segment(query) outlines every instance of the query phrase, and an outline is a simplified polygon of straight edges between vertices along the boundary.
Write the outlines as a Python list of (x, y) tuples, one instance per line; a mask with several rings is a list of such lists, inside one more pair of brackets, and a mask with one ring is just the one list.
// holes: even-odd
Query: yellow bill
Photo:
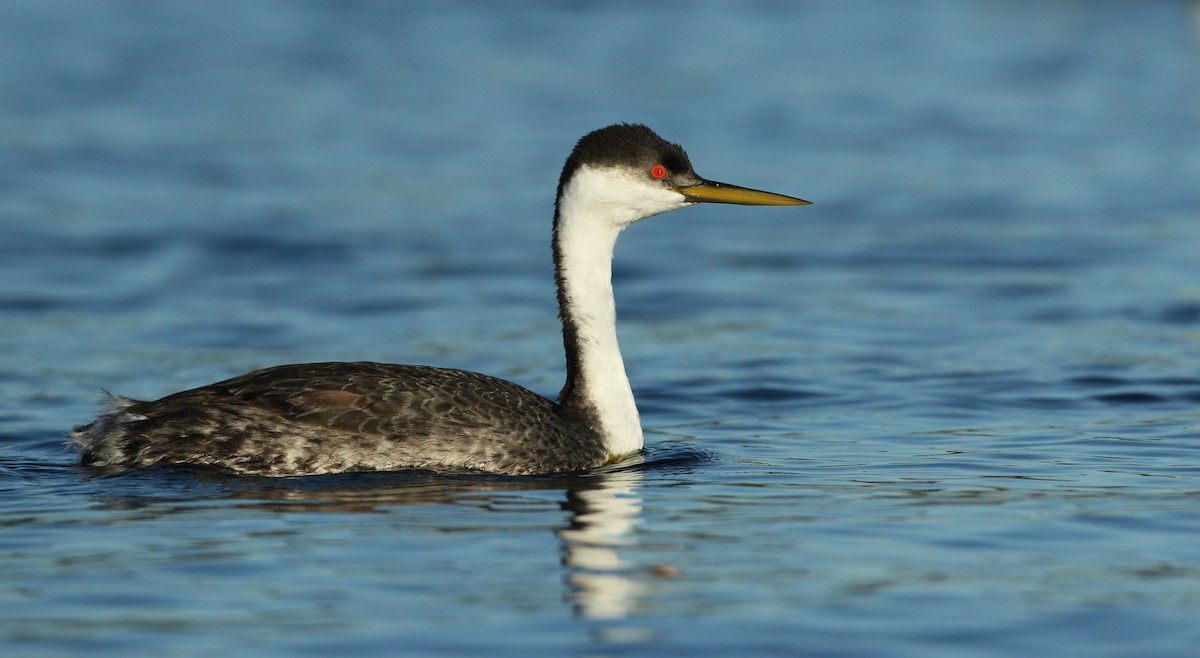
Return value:
[(809, 201), (789, 196), (712, 181), (703, 181), (703, 183), (674, 188), (689, 201), (696, 202), (722, 203), (744, 205), (811, 205)]

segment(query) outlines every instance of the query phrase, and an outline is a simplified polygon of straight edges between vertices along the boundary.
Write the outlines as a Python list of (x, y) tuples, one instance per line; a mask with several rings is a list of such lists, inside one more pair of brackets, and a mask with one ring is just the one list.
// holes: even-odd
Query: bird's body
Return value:
[(510, 382), (470, 371), (420, 366), (367, 363), (320, 363), (277, 366), (148, 402), (119, 397), (91, 423), (74, 429), (71, 440), (82, 449), (84, 465), (127, 467), (173, 464), (209, 466), (236, 473), (275, 476), (415, 468), (525, 474), (578, 471), (597, 467), (640, 450), (643, 442), (639, 416), (617, 343), (615, 306), (611, 286), (611, 261), (618, 234), (640, 219), (702, 201), (754, 205), (800, 205), (802, 200), (704, 180), (695, 174), (682, 147), (666, 142), (644, 126), (622, 124), (598, 130), (582, 138), (566, 162), (558, 187), (553, 240), (559, 306), (567, 358), (567, 377), (557, 403)]
[(121, 441), (104, 441), (89, 450), (88, 459), (97, 464), (186, 464), (214, 466), (245, 474), (270, 476), (420, 468), (439, 470), (471, 470), (515, 474), (582, 470), (601, 465), (610, 458), (591, 420), (511, 382), (468, 371), (429, 367), (358, 362), (284, 365), (255, 371), (232, 379), (147, 402), (118, 398), (99, 422), (110, 423), (102, 431), (122, 434)]

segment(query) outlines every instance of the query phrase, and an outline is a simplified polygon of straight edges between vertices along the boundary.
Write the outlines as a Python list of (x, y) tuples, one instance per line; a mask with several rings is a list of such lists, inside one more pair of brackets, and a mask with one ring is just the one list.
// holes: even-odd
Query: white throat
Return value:
[(680, 194), (669, 189), (653, 186), (622, 170), (582, 166), (572, 177), (563, 190), (558, 202), (558, 225), (557, 236), (563, 291), (566, 301), (562, 311), (576, 327), (579, 389), (575, 393), (597, 411), (606, 447), (611, 454), (621, 456), (640, 450), (644, 444), (640, 419), (618, 344), (615, 305), (611, 280), (613, 254), (618, 235), (625, 227), (643, 218), (687, 205)]

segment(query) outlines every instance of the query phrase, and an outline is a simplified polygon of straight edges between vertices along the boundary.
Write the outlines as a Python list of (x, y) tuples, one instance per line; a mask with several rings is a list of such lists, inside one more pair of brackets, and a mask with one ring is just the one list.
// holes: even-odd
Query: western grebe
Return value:
[(696, 175), (684, 150), (641, 125), (619, 124), (596, 130), (580, 139), (565, 164), (558, 184), (553, 225), (553, 254), (566, 357), (566, 379), (557, 403), (508, 381), (468, 371), (433, 367), (362, 362), (297, 364), (271, 367), (153, 401), (139, 401), (117, 395), (92, 423), (75, 428), (70, 439), (82, 452), (82, 465), (120, 467), (163, 465), (208, 466), (246, 475), (281, 476), (402, 469), (465, 470), (517, 475), (577, 471), (598, 467), (639, 451), (644, 445), (639, 416), (618, 346), (610, 268), (618, 233), (638, 220), (700, 202), (752, 205), (806, 205), (801, 199), (706, 180)]

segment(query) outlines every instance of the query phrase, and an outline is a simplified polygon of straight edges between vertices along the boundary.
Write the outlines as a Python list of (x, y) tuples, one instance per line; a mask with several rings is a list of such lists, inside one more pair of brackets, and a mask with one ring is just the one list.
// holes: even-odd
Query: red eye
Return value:
[(661, 165), (656, 165), (651, 168), (650, 172), (653, 177), (657, 179), (662, 179), (667, 175), (667, 171), (665, 167)]

